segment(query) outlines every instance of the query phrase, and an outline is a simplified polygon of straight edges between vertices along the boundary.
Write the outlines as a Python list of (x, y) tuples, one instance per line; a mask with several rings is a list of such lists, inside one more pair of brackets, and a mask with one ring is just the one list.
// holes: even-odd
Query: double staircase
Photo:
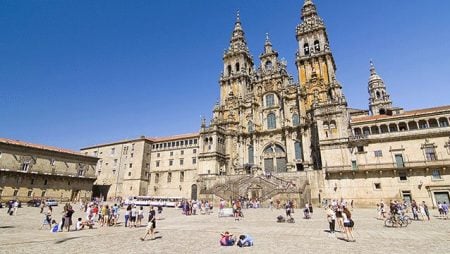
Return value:
[(251, 175), (246, 175), (244, 176), (240, 176), (230, 177), (221, 182), (217, 183), (205, 191), (205, 194), (214, 194), (214, 195), (224, 199), (236, 199), (240, 197), (247, 197), (248, 195), (249, 189), (254, 189), (259, 190), (259, 200), (264, 201), (280, 193), (296, 193), (303, 192), (308, 182), (304, 182), (301, 186), (297, 186), (291, 182), (275, 176), (269, 176), (259, 175), (255, 176)]

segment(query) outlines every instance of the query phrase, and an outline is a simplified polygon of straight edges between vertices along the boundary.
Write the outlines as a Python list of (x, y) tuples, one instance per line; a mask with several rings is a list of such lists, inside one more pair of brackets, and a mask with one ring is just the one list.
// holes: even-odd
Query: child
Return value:
[(240, 235), (239, 238), (239, 240), (237, 244), (240, 247), (248, 247), (253, 246), (253, 239), (248, 235)]
[(231, 236), (234, 236), (227, 231), (221, 234), (220, 245), (223, 246), (233, 246), (235, 242), (235, 239)]
[(58, 224), (57, 225), (56, 220), (52, 220), (51, 227), (51, 231), (49, 232), (57, 233), (55, 232), (59, 232), (60, 226), (60, 224)]
[(76, 224), (76, 229), (77, 231), (80, 230), (84, 229), (85, 223), (82, 222), (82, 218), (78, 218), (78, 220)]

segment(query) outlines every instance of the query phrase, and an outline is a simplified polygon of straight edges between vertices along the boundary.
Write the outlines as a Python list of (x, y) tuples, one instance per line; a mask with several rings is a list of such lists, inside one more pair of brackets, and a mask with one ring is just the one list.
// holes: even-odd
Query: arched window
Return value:
[(276, 127), (276, 117), (274, 113), (269, 113), (267, 116), (267, 128), (270, 129), (275, 129)]
[(335, 129), (336, 127), (336, 123), (333, 119), (330, 123), (330, 129)]
[(274, 94), (269, 94), (265, 96), (266, 100), (266, 107), (270, 107), (275, 105), (275, 98)]
[(354, 135), (357, 136), (361, 136), (362, 132), (361, 134), (361, 129), (359, 128), (355, 128), (354, 131)]
[(379, 134), (379, 130), (378, 126), (372, 126), (371, 129), (371, 133), (374, 134)]
[(254, 149), (252, 145), (251, 145), (249, 146), (248, 147), (248, 163), (250, 164), (254, 164)]
[(310, 53), (309, 47), (308, 43), (305, 43), (304, 46), (304, 53), (305, 55), (309, 55)]
[(400, 122), (398, 126), (399, 126), (399, 131), (407, 131), (408, 129), (407, 124), (404, 122)]
[(415, 121), (412, 121), (408, 122), (409, 131), (410, 130), (417, 130), (418, 128), (418, 126), (416, 122)]
[(315, 52), (321, 51), (320, 50), (320, 42), (317, 40), (315, 40), (314, 43), (314, 48)]
[(268, 70), (272, 70), (273, 66), (271, 61), (267, 60), (269, 61), (266, 61), (265, 65), (265, 69)]
[(380, 97), (380, 92), (378, 91), (376, 91), (376, 98), (379, 99)]
[(449, 125), (449, 124), (446, 118), (442, 117), (443, 118), (439, 118), (439, 126), (442, 127), (448, 127)]
[(264, 170), (267, 172), (274, 172), (272, 171), (281, 172), (286, 172), (287, 167), (286, 166), (287, 163), (285, 150), (280, 146), (275, 144), (276, 145), (273, 144), (268, 146), (264, 149), (262, 157), (263, 157), (264, 163)]
[(325, 130), (329, 129), (329, 123), (326, 121), (324, 121), (323, 124), (323, 129), (327, 129)]
[(237, 73), (238, 72), (240, 71), (240, 65), (238, 61), (235, 65), (235, 69)]
[(295, 159), (298, 160), (303, 160), (302, 147), (301, 142), (297, 141), (294, 143), (295, 153)]
[(386, 110), (382, 108), (382, 109), (379, 110), (379, 114), (381, 115), (385, 115), (386, 114)]
[(439, 127), (438, 124), (437, 120), (435, 119), (429, 119), (428, 121), (430, 128), (434, 128)]
[(300, 125), (300, 121), (299, 116), (297, 113), (294, 113), (292, 116), (292, 123), (294, 127), (296, 127)]
[(398, 130), (398, 128), (396, 124), (393, 123), (389, 125), (389, 131), (392, 132), (397, 132)]
[(388, 127), (386, 126), (388, 125), (384, 125), (384, 124), (380, 126), (380, 129), (381, 133), (388, 133), (389, 131)]
[(363, 127), (363, 133), (366, 137), (366, 135), (370, 135), (370, 128), (368, 127)]
[(254, 126), (252, 121), (248, 121), (248, 132), (251, 133), (254, 131)]
[(232, 68), (231, 65), (228, 65), (227, 68), (227, 72), (228, 76), (230, 76), (232, 72)]
[(426, 121), (424, 120), (420, 120), (419, 123), (419, 127), (420, 129), (424, 129), (428, 128), (428, 125)]

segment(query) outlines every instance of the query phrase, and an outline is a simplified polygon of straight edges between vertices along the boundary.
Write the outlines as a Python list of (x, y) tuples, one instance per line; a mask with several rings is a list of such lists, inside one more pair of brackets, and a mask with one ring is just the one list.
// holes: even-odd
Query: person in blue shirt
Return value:
[(240, 247), (248, 247), (253, 246), (253, 238), (252, 240), (251, 236), (247, 235), (240, 235), (239, 238), (239, 240), (237, 244)]

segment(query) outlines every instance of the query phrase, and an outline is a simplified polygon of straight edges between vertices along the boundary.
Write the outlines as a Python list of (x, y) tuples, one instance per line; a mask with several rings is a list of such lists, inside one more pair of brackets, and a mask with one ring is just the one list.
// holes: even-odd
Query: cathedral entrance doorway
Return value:
[(275, 144), (272, 144), (267, 146), (264, 150), (262, 155), (264, 162), (264, 169), (266, 173), (279, 172), (286, 172), (287, 170), (286, 165), (287, 163), (285, 150), (279, 145)]
[(191, 187), (191, 200), (197, 200), (197, 185), (195, 184), (194, 183)]

